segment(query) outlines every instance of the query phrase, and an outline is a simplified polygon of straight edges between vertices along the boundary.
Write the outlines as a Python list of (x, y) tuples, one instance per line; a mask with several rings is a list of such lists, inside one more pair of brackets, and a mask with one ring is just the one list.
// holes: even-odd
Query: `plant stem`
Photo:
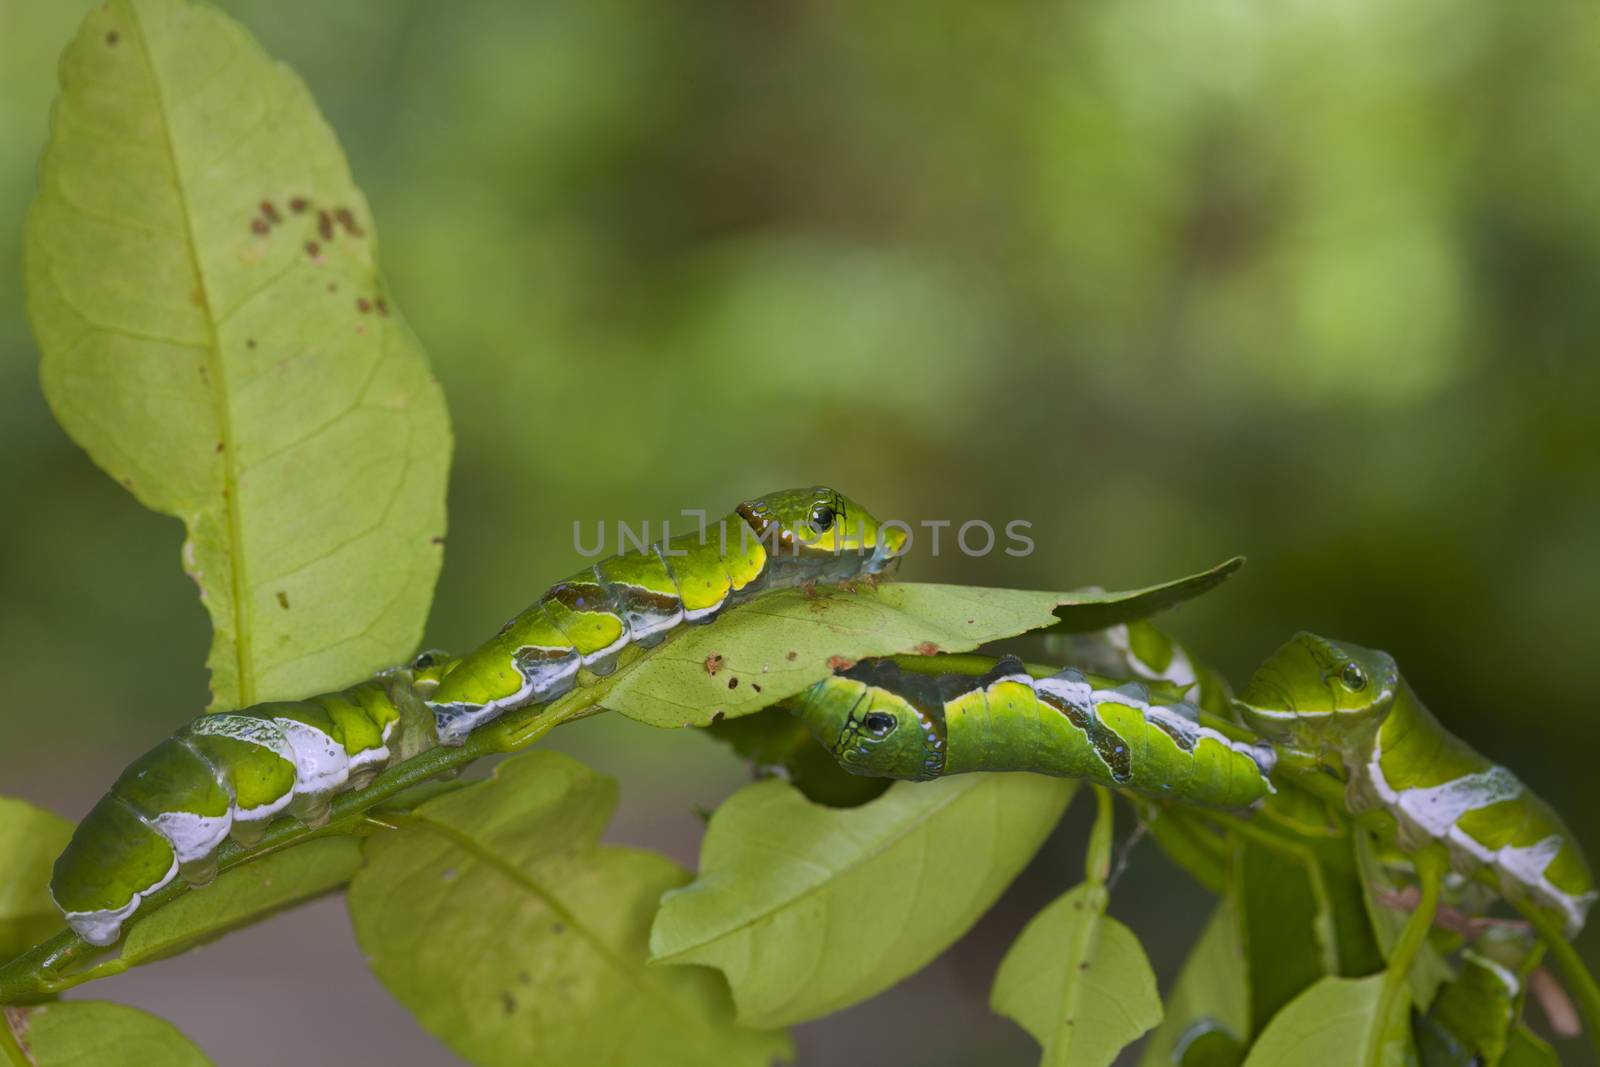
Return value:
[[(516, 752), (532, 744), (555, 726), (595, 713), (602, 694), (593, 688), (577, 688), (548, 705), (519, 709), (472, 733), (460, 747), (435, 747), (381, 773), (365, 788), (344, 793), (334, 799), (329, 823), (315, 829), (288, 818), (271, 824), (260, 842), (246, 849), (227, 841), (217, 853), (219, 871), (225, 871), (272, 852), (288, 848), (314, 838), (350, 834), (365, 822), (366, 812), (408, 788), (467, 765), (484, 756)], [(100, 952), (68, 929), (46, 940), (0, 968), (0, 1004), (32, 1003), (89, 980), (115, 973), (122, 968), (107, 967), (69, 973), (69, 969)], [(178, 879), (146, 898), (130, 925), (190, 890), (187, 884)]]
[(1600, 987), (1553, 916), (1531, 900), (1518, 898), (1512, 902), (1537, 931), (1549, 954), (1555, 958), (1566, 981), (1567, 989), (1578, 1003), (1592, 1044), (1597, 1054), (1600, 1055)]
[(0, 1008), (0, 1052), (4, 1052), (4, 1062), (12, 1067), (32, 1067), (32, 1061), (22, 1046), (20, 1040), (13, 1028), (13, 1019), (21, 1017), (7, 1009)]
[(1406, 988), (1409, 973), (1433, 923), (1439, 899), (1444, 874), (1447, 868), (1447, 856), (1442, 846), (1431, 845), (1414, 854), (1413, 861), (1420, 883), (1420, 898), (1392, 951), (1384, 976), (1374, 1026), (1363, 1063), (1373, 1065), (1381, 1063), (1383, 1043), (1390, 1029), (1391, 1020), (1398, 1008), (1397, 1002)]
[(1086, 880), (1097, 885), (1104, 885), (1110, 872), (1114, 832), (1114, 807), (1110, 791), (1103, 786), (1094, 785), (1094, 792), (1097, 804), (1097, 810), (1086, 854)]

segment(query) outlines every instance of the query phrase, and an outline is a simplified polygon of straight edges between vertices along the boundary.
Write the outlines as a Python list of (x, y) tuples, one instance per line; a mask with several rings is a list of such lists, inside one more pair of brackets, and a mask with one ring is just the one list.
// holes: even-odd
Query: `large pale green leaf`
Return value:
[(1190, 1061), (1187, 1056), (1180, 1060), (1177, 1053), (1187, 1051), (1211, 1034), (1210, 1042), (1235, 1048), (1235, 1064), (1243, 1059), (1244, 1042), (1250, 1036), (1249, 997), (1247, 973), (1233, 905), (1226, 897), (1217, 907), (1188, 956), (1167, 999), (1163, 1021), (1145, 1045), (1140, 1067), (1172, 1067)]
[(50, 1004), (21, 1013), (20, 1039), (36, 1067), (128, 1067), (132, 1065), (159, 1065), (163, 1067), (210, 1067), (211, 1061), (170, 1023), (142, 1011), (114, 1003), (93, 1001), (76, 1001)]
[(0, 963), (10, 959), (65, 924), (47, 892), (54, 859), (64, 848), (71, 834), (72, 823), (19, 799), (0, 797)]
[(397, 833), (380, 835), (368, 843), (368, 863), (352, 881), (349, 900), (358, 938), (379, 978), (427, 1029), (472, 1063), (563, 1067), (757, 1065), (788, 1053), (786, 1036), (737, 1027), (723, 980), (706, 968), (649, 968), (645, 963), (648, 929), (661, 894), (688, 881), (687, 872), (653, 852), (597, 844), (616, 804), (617, 786), (563, 754), (535, 752), (503, 762), (494, 777), (422, 804)]
[(982, 644), (1076, 620), (1084, 613), (1118, 622), (1143, 617), (1211, 589), (1243, 562), (1235, 559), (1196, 575), (1144, 589), (1121, 592), (1053, 592), (889, 582), (872, 589), (821, 588), (811, 594), (799, 590), (781, 591), (734, 609), (709, 626), (685, 628), (664, 645), (628, 663), (602, 682), (608, 688), (603, 705), (643, 722), (666, 727), (705, 725), (718, 715), (733, 717), (750, 713), (811, 686), (839, 662), (894, 654), (968, 651)]
[(214, 623), (209, 659), (215, 707), (326, 690), (406, 656), (420, 635), (440, 560), (450, 439), (442, 395), (377, 268), (373, 220), (332, 134), (300, 79), (267, 56), (241, 27), (208, 6), (181, 0), (110, 0), (93, 8), (61, 61), (61, 86), (25, 240), (29, 313), (41, 349), (44, 392), (62, 425), (102, 467), (151, 508), (183, 519), (188, 535), (182, 556)]
[(1031, 858), (1060, 816), (1078, 783), (1028, 774), (969, 774), (923, 783), (897, 783), (881, 797), (859, 808), (833, 809), (814, 804), (785, 783), (765, 780), (742, 789), (716, 810), (703, 843), (699, 877), (691, 886), (665, 895), (650, 939), (654, 961), (713, 965), (727, 974), (741, 1020), (749, 1025), (780, 1025), (813, 1019), (870, 997), (919, 969), (971, 927)]
[(1108, 1067), (1123, 1048), (1162, 1020), (1162, 1010), (1154, 974), (1134, 933), (1104, 914), (1106, 892), (1103, 884), (1085, 883), (1062, 895), (1031, 920), (1003, 959), (991, 992), (991, 1007), (1021, 1024), (1041, 1045), (1043, 1067)]
[(1404, 1067), (1409, 1049), (1409, 998), (1402, 993), (1387, 1019), (1379, 1019), (1383, 973), (1362, 979), (1323, 978), (1277, 1013), (1253, 1046), (1244, 1067), (1303, 1067), (1313, 1064), (1323, 1067)]
[(351, 836), (314, 839), (283, 851), (268, 854), (222, 874), (202, 892), (185, 893), (132, 926), (117, 962), (122, 966), (131, 966), (171, 956), (277, 910), (325, 893), (346, 883), (361, 865), (360, 842)]

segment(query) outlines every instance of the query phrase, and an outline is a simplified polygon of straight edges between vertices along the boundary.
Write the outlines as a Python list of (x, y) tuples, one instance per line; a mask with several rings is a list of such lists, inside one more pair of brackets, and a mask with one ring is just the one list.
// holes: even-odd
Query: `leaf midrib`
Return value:
[[(195, 281), (207, 336), (205, 348), (223, 468), (222, 496), (227, 520), (228, 542), (228, 567), (231, 578), (236, 697), (232, 703), (243, 708), (254, 703), (255, 694), (246, 580), (231, 407), (228, 398), (225, 370), (212, 300), (193, 232), (188, 193), (175, 149), (168, 107), (152, 50), (134, 0), (127, 0), (124, 4), (137, 31), (136, 35), (149, 77), (178, 202), (183, 241)], [(188, 537), (195, 537), (191, 523)], [(213, 679), (213, 700), (217, 698)]]

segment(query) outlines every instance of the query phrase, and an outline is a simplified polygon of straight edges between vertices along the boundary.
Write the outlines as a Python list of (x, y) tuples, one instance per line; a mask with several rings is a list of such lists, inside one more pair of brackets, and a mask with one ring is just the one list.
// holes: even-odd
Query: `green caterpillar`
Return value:
[(920, 780), (973, 771), (1025, 771), (1090, 780), (1171, 800), (1220, 807), (1246, 807), (1274, 791), (1269, 778), (1276, 756), (1269, 746), (1240, 743), (1198, 723), (1199, 710), (1183, 702), (1158, 702), (1144, 685), (1108, 683), (1072, 668), (1035, 680), (1015, 657), (1006, 657), (982, 677), (948, 675), (937, 677), (905, 672), (890, 660), (867, 660), (821, 681), (795, 701), (795, 710), (816, 737), (846, 769), (860, 775)]
[(1348, 774), (1347, 806), (1356, 813), (1380, 807), (1396, 817), (1400, 847), (1413, 852), (1435, 841), (1444, 843), (1457, 870), (1467, 874), (1486, 865), (1498, 875), (1503, 896), (1528, 897), (1560, 914), (1570, 937), (1579, 931), (1598, 892), (1578, 844), (1555, 812), (1521, 783), (1512, 772), (1489, 761), (1446, 730), (1416, 696), (1389, 655), (1303, 633), (1290, 640), (1260, 667), (1235, 703), (1241, 720), (1268, 740), (1316, 755), (1337, 754)]
[(193, 886), (207, 885), (216, 875), (216, 851), (228, 836), (247, 846), (260, 838), (272, 820), (283, 813), (315, 826), (326, 820), (333, 794), (366, 786), (382, 767), (431, 747), (432, 722), (423, 699), (458, 661), (429, 651), (404, 668), (392, 668), (349, 688), (299, 701), (267, 702), (241, 710), (200, 716), (132, 763), (78, 826), (54, 868), (50, 892), (72, 929), (89, 944), (111, 945), (144, 899), (180, 875)]
[(365, 786), (381, 768), (439, 744), (462, 745), (471, 730), (512, 709), (553, 699), (578, 684), (580, 667), (598, 675), (613, 670), (627, 647), (655, 645), (682, 623), (708, 623), (727, 607), (773, 589), (883, 574), (895, 563), (906, 539), (904, 530), (880, 525), (869, 513), (836, 491), (821, 487), (777, 492), (739, 505), (732, 515), (638, 553), (613, 556), (555, 585), (489, 642), (459, 661), (434, 653), (336, 693), (201, 716), (133, 763), (79, 825), (54, 869), (50, 892), (72, 928), (91, 945), (111, 945), (145, 898), (179, 876), (203, 886), (216, 874), (215, 852), (228, 836), (248, 846), (281, 814), (315, 825), (326, 819), (332, 795)]

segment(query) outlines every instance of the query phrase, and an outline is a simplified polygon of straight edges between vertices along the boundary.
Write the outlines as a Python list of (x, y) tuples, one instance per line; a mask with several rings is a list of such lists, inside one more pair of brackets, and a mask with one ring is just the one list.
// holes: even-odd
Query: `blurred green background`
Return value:
[[(339, 135), (377, 216), (386, 273), (446, 389), (457, 435), (448, 551), (427, 638), (450, 649), (471, 647), (573, 563), (572, 520), (666, 518), (688, 505), (720, 510), (767, 487), (826, 481), (897, 518), (1033, 522), (1031, 558), (912, 557), (903, 577), (1029, 587), (1145, 585), (1244, 552), (1252, 561), (1238, 578), (1167, 622), (1237, 681), (1283, 637), (1305, 627), (1388, 649), (1450, 727), (1524, 774), (1600, 852), (1593, 675), (1600, 614), (1600, 366), (1600, 11), (1585, 4), (1505, 5), (1486, 0), (1302, 3), (735, 3), (227, 0), (221, 4), (305, 77)], [(205, 704), (206, 619), (178, 565), (179, 524), (144, 511), (65, 438), (42, 401), (20, 285), (20, 243), (60, 52), (87, 3), (0, 0), (0, 501), (0, 639), (9, 652), (0, 788), (79, 817), (122, 763)], [(169, 1015), (223, 1063), (271, 1063), (280, 1002), (337, 1058), (450, 1062), (364, 972), (337, 902), (323, 902), (189, 957), (94, 988)], [(948, 955), (896, 992), (798, 1032), (803, 1063), (1034, 1063), (1032, 1042), (983, 1006), (995, 963), (1030, 914), (1079, 876), (1077, 812), (996, 911)], [(699, 819), (745, 772), (703, 738), (597, 720), (558, 742), (625, 781), (615, 838), (653, 844), (693, 864)], [(1146, 844), (1113, 898), (1168, 975), (1207, 911), (1206, 898)]]

